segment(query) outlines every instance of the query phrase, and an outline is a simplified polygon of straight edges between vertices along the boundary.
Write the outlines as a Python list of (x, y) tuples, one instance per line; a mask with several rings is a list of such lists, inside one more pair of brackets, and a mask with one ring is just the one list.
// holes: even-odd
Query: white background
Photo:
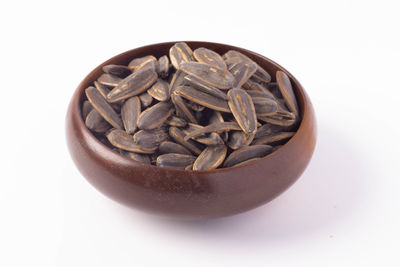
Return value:
[[(0, 266), (285, 266), (400, 266), (399, 251), (400, 230), (399, 119), (400, 25), (398, 1), (184, 1), (131, 1), (88, 2), (80, 1), (4, 1), (0, 3), (1, 151), (0, 208)], [(127, 208), (107, 199), (86, 182), (71, 161), (65, 142), (64, 121), (68, 102), (78, 84), (89, 71), (110, 57), (138, 46), (171, 40), (202, 40), (226, 43), (246, 48), (267, 56), (287, 68), (305, 87), (314, 104), (318, 121), (318, 143), (313, 159), (300, 180), (281, 196), (268, 204), (243, 214), (222, 219), (196, 222), (180, 222), (155, 218)]]

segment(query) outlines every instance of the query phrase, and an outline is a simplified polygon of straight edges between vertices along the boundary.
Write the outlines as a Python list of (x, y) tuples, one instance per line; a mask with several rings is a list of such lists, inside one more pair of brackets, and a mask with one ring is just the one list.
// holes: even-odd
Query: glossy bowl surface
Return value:
[(316, 128), (314, 112), (309, 98), (300, 83), (286, 70), (266, 57), (244, 49), (224, 44), (205, 42), (195, 42), (187, 41), (188, 45), (193, 49), (200, 47), (205, 47), (222, 54), (231, 49), (236, 50), (248, 56), (265, 69), (274, 77), (277, 70), (282, 70), (289, 75), (298, 100), (302, 120), (297, 132), (286, 144), (276, 151), (258, 161), (237, 167), (233, 167), (208, 171), (186, 171), (162, 168), (137, 162), (122, 156), (107, 147), (97, 140), (86, 127), (81, 116), (81, 105), (84, 98), (84, 91), (102, 72), (102, 66), (109, 64), (122, 64), (127, 65), (131, 59), (151, 54), (157, 57), (168, 54), (169, 49), (175, 42), (160, 43), (137, 48), (118, 55), (108, 60), (96, 68), (85, 77), (76, 90), (70, 103), (66, 118), (66, 134), (68, 147), (73, 160), (84, 177), (98, 190), (116, 201), (134, 208), (164, 216), (189, 219), (212, 218), (230, 215), (246, 211), (266, 203), (283, 192), (298, 179), (308, 164), (313, 153), (316, 141)]

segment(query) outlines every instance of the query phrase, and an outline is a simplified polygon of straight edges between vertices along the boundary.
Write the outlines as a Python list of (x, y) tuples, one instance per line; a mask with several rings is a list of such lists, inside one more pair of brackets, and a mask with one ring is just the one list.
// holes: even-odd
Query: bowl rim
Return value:
[[(73, 101), (75, 100), (75, 102), (72, 106), (78, 118), (78, 127), (94, 140), (94, 143), (104, 148), (115, 156), (126, 162), (126, 160), (142, 165), (148, 168), (154, 168), (158, 170), (174, 171), (185, 174), (194, 173), (204, 174), (209, 173), (218, 173), (238, 168), (248, 167), (261, 161), (266, 160), (282, 150), (286, 146), (296, 141), (297, 137), (304, 129), (304, 118), (307, 113), (311, 112), (307, 97), (305, 90), (298, 80), (288, 71), (279, 64), (272, 60), (262, 55), (244, 48), (227, 44), (214, 42), (202, 41), (193, 41), (188, 40), (184, 41), (173, 41), (156, 43), (145, 45), (128, 50), (118, 54), (104, 61), (89, 72), (81, 81), (74, 92)], [(304, 104), (300, 113), (300, 120), (298, 128), (294, 135), (283, 145), (271, 153), (254, 161), (244, 163), (238, 166), (225, 167), (209, 170), (186, 170), (156, 166), (151, 164), (143, 163), (126, 157), (117, 152), (105, 145), (97, 138), (93, 134), (86, 126), (81, 114), (82, 105), (81, 105), (85, 90), (87, 87), (84, 86), (93, 74), (98, 71), (105, 65), (112, 64), (118, 58), (123, 57), (127, 54), (131, 54), (133, 50), (139, 50), (158, 45), (172, 45), (178, 42), (195, 43), (222, 46), (226, 46), (230, 49), (238, 49), (244, 51), (246, 56), (250, 55), (253, 57), (260, 58), (270, 64), (274, 65), (279, 69), (287, 74), (291, 81), (297, 85), (293, 88), (297, 99), (301, 98)]]

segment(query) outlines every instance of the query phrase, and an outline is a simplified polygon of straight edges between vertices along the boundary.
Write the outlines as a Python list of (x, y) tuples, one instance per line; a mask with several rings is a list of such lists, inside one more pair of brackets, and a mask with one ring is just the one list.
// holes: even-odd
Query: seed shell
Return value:
[(142, 70), (135, 72), (124, 79), (115, 87), (113, 88), (107, 96), (107, 100), (113, 103), (142, 93), (148, 89), (157, 79), (157, 74), (154, 70), (150, 69), (142, 69)]
[(231, 110), (233, 115), (243, 131), (246, 133), (255, 133), (257, 129), (257, 119), (254, 105), (252, 100), (250, 96), (246, 92), (246, 91), (242, 89), (235, 88), (228, 91), (228, 104)]
[(107, 96), (110, 91), (109, 87), (100, 83), (96, 81), (94, 81), (94, 85), (96, 88), (104, 98), (107, 98)]
[(167, 154), (164, 154), (157, 157), (156, 164), (158, 167), (162, 167), (180, 169), (184, 169), (189, 165), (191, 165), (195, 160), (197, 158), (191, 155), (182, 154), (171, 153)]
[(170, 96), (169, 93), (169, 84), (165, 81), (161, 79), (158, 79), (156, 83), (153, 84), (151, 88), (147, 90), (147, 93), (153, 97), (155, 99), (159, 101), (166, 101), (168, 100)]
[(94, 108), (93, 107), (89, 101), (87, 100), (85, 100), (82, 105), (82, 116), (84, 120), (85, 120), (90, 111)]
[(140, 114), (141, 110), (141, 106), (139, 98), (137, 96), (130, 98), (126, 101), (124, 103), (121, 109), (121, 118), (125, 129), (128, 134), (132, 134), (136, 131), (137, 127), (137, 119)]
[(193, 163), (193, 170), (210, 170), (215, 169), (220, 166), (223, 162), (226, 156), (227, 151), (227, 147), (224, 145), (219, 145), (215, 146), (209, 146), (202, 151), (202, 152)]
[(138, 118), (137, 123), (138, 128), (148, 130), (157, 128), (163, 124), (174, 111), (174, 109), (170, 102), (160, 102), (148, 108), (141, 113)]
[(183, 154), (192, 155), (192, 154), (188, 149), (181, 145), (170, 141), (165, 141), (161, 143), (159, 147), (159, 153), (162, 154), (174, 153)]
[(161, 142), (162, 142), (168, 139), (168, 133), (162, 128), (156, 128), (158, 129), (148, 130), (141, 130), (137, 132), (133, 135), (133, 139), (135, 143), (136, 143), (140, 146), (146, 148), (152, 148), (157, 149)]
[(198, 89), (206, 93), (222, 99), (227, 100), (227, 96), (226, 93), (225, 93), (219, 89), (214, 87), (203, 81), (194, 76), (190, 75), (186, 75), (184, 78), (189, 84), (193, 86), (193, 88)]
[(141, 94), (140, 93), (139, 97), (141, 104), (141, 106), (145, 108), (151, 105), (151, 104), (153, 100), (152, 96), (147, 93), (149, 92), (145, 92)]
[(116, 76), (106, 73), (105, 73), (101, 75), (97, 80), (99, 83), (104, 85), (113, 87), (118, 85), (121, 81), (122, 79)]
[(202, 47), (194, 50), (193, 53), (194, 58), (199, 62), (203, 63), (222, 69), (222, 70), (227, 69), (227, 67), (225, 63), (223, 58), (217, 53), (209, 49)]
[(157, 60), (154, 56), (150, 55), (134, 59), (129, 63), (128, 68), (132, 70), (132, 71), (136, 71), (140, 68), (141, 68), (145, 65), (152, 62), (156, 62)]
[(172, 138), (174, 140), (178, 143), (182, 145), (191, 151), (193, 154), (198, 155), (201, 153), (201, 149), (199, 147), (194, 141), (190, 140), (185, 140), (185, 134), (179, 129), (175, 127), (170, 127), (169, 130), (169, 134)]
[(122, 121), (119, 116), (115, 111), (99, 92), (96, 88), (91, 86), (86, 89), (85, 92), (88, 99), (94, 108), (95, 109), (100, 113), (103, 118), (115, 128), (119, 129), (123, 129), (123, 126)]
[(276, 78), (278, 86), (283, 97), (290, 111), (294, 113), (297, 117), (299, 113), (299, 110), (296, 98), (294, 94), (292, 86), (289, 78), (285, 73), (281, 71), (277, 71), (276, 74)]
[(240, 126), (235, 122), (225, 122), (221, 123), (214, 123), (206, 126), (200, 129), (194, 131), (185, 136), (184, 139), (187, 140), (212, 132), (216, 132), (217, 133), (225, 131), (236, 130), (241, 130)]
[(161, 78), (165, 78), (168, 77), (169, 73), (169, 60), (167, 56), (165, 55), (158, 59), (157, 72)]
[(266, 145), (277, 142), (285, 140), (290, 138), (296, 133), (292, 132), (278, 132), (280, 133), (276, 133), (269, 135), (261, 137), (262, 138), (255, 139), (253, 143), (256, 145)]
[(132, 73), (130, 69), (127, 66), (110, 64), (110, 65), (103, 66), (103, 68), (102, 68), (104, 72), (121, 78), (125, 78), (127, 76)]
[(116, 129), (109, 131), (106, 135), (107, 138), (112, 145), (116, 147), (127, 151), (146, 154), (151, 154), (155, 152), (155, 149), (152, 149), (144, 148), (135, 143), (132, 136), (126, 133), (125, 131), (117, 129)]
[(184, 101), (179, 95), (174, 93), (174, 94), (171, 95), (171, 100), (174, 105), (176, 109), (177, 115), (178, 115), (185, 118), (189, 121), (193, 123), (197, 123), (197, 119), (195, 117), (193, 113), (186, 105)]
[(234, 77), (229, 71), (220, 69), (203, 63), (197, 62), (185, 62), (180, 65), (180, 70), (184, 72), (189, 75), (191, 75), (197, 78), (210, 85), (220, 89), (228, 89), (232, 88), (234, 81)]
[(176, 69), (180, 69), (180, 65), (184, 62), (188, 62), (193, 60), (193, 52), (189, 46), (185, 43), (183, 42), (179, 42), (181, 43), (177, 43), (170, 48), (169, 53), (170, 59), (172, 64), (175, 68)]
[(98, 133), (103, 133), (107, 131), (111, 127), (110, 124), (105, 121), (98, 111), (94, 109), (92, 109), (87, 116), (85, 121), (85, 125), (91, 130)]
[(254, 158), (259, 157), (263, 157), (272, 152), (272, 146), (266, 145), (252, 145), (250, 146), (245, 146), (239, 149), (232, 152), (227, 158), (224, 163), (224, 167), (230, 167), (244, 161)]
[(211, 95), (195, 89), (193, 87), (187, 86), (179, 86), (179, 87), (175, 89), (174, 94), (180, 95), (180, 96), (189, 100), (196, 103), (209, 108), (215, 110), (226, 112), (230, 112), (230, 110), (227, 101), (224, 100), (219, 98), (215, 98), (215, 97)]

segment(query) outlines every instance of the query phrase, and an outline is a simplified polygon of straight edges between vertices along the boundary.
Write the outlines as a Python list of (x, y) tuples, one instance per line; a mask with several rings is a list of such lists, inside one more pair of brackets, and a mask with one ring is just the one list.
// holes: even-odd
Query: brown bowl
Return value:
[(316, 128), (313, 108), (309, 98), (300, 83), (286, 70), (266, 57), (244, 49), (224, 44), (205, 42), (189, 42), (188, 45), (193, 49), (200, 47), (205, 47), (222, 54), (231, 49), (236, 50), (248, 56), (265, 69), (274, 77), (277, 70), (282, 70), (288, 74), (292, 82), (299, 104), (302, 121), (296, 134), (283, 146), (271, 154), (257, 161), (240, 166), (207, 171), (185, 171), (158, 167), (137, 162), (120, 155), (104, 145), (86, 128), (81, 115), (81, 107), (84, 96), (84, 89), (91, 85), (102, 72), (102, 66), (109, 64), (128, 64), (131, 59), (151, 54), (157, 57), (168, 54), (169, 49), (175, 42), (160, 43), (134, 49), (113, 57), (97, 67), (85, 77), (76, 90), (70, 103), (66, 119), (66, 131), (68, 147), (72, 157), (79, 170), (93, 186), (106, 195), (115, 200), (126, 205), (142, 210), (171, 217), (196, 219), (217, 217), (230, 215), (246, 211), (266, 203), (274, 198), (284, 191), (297, 180), (307, 166), (313, 153), (316, 141)]

